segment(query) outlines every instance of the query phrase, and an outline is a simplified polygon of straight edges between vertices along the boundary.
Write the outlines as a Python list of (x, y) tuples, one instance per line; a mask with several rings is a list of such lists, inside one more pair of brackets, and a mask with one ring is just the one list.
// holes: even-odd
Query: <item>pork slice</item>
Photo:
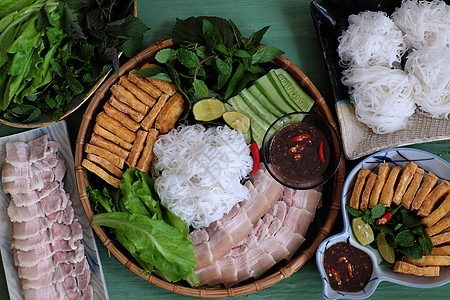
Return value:
[(80, 223), (78, 221), (74, 220), (72, 224), (68, 225), (60, 223), (54, 223), (51, 229), (52, 233), (54, 239), (66, 240), (70, 240), (77, 241), (82, 239), (83, 235), (83, 230)]
[(72, 224), (72, 223), (74, 219), (74, 211), (72, 206), (69, 200), (69, 202), (65, 209), (61, 211), (58, 211), (54, 213), (47, 215), (47, 219), (51, 222), (55, 222), (68, 225)]
[(51, 242), (51, 238), (52, 238), (49, 230), (47, 229), (41, 233), (34, 236), (29, 237), (25, 239), (13, 239), (11, 243), (11, 248), (18, 249), (18, 250), (27, 251), (37, 249), (42, 247), (47, 244)]
[(9, 206), (8, 207), (7, 211), (11, 221), (14, 222), (21, 222), (28, 221), (41, 217), (45, 217), (45, 213), (42, 210), (42, 208), (40, 202), (27, 206), (18, 207), (16, 206), (14, 201), (11, 201)]
[(228, 283), (235, 282), (238, 280), (238, 276), (236, 267), (234, 261), (234, 259), (228, 256), (225, 256), (220, 259), (217, 262), (220, 268), (221, 275), (220, 279), (208, 281), (207, 283), (210, 287), (211, 286), (217, 285), (223, 283)]
[(284, 188), (280, 183), (273, 179), (271, 175), (264, 168), (260, 168), (252, 178), (253, 184), (256, 190), (261, 193), (265, 194), (268, 201), (270, 207), (277, 201), (279, 200), (282, 194)]
[(9, 163), (5, 162), (2, 166), (2, 181), (3, 183), (7, 182), (11, 182), (16, 180), (20, 178), (29, 178), (31, 177), (30, 170), (30, 164), (25, 163), (16, 165), (13, 165)]
[(53, 240), (51, 244), (50, 243), (53, 252), (63, 251), (65, 252), (75, 250), (77, 249), (80, 242), (78, 241), (74, 243), (70, 243), (70, 240), (61, 240), (55, 239), (57, 240)]
[(77, 279), (77, 289), (81, 291), (82, 291), (86, 290), (89, 284), (91, 273), (89, 268), (85, 268), (84, 272), (76, 277)]
[(247, 215), (246, 211), (236, 204), (229, 213), (224, 216), (221, 220), (223, 228), (231, 235), (234, 244), (238, 243), (241, 240), (250, 233), (253, 227), (251, 221)]
[(240, 282), (250, 277), (250, 273), (251, 269), (250, 265), (250, 261), (248, 253), (246, 252), (239, 256), (234, 258), (235, 265), (237, 270), (238, 278), (237, 282)]
[(80, 243), (78, 248), (74, 250), (68, 251), (58, 251), (53, 254), (54, 261), (58, 263), (76, 263), (80, 262), (85, 258), (84, 253), (84, 244)]
[(53, 223), (47, 219), (43, 217), (39, 217), (27, 221), (21, 222), (13, 222), (12, 227), (13, 239), (27, 239), (35, 236), (42, 233), (49, 228)]
[(40, 201), (40, 192), (35, 190), (23, 193), (16, 193), (11, 195), (11, 199), (15, 204), (18, 207), (26, 206), (35, 204)]
[(60, 188), (61, 187), (59, 183), (54, 181), (50, 181), (52, 182), (46, 182), (44, 183), (44, 187), (39, 191), (39, 195), (40, 199), (44, 198), (49, 195), (56, 189)]
[(22, 288), (25, 289), (37, 289), (51, 285), (52, 285), (58, 281), (57, 277), (56, 279), (55, 272), (51, 272), (34, 280), (32, 280), (23, 278), (22, 280), (21, 278)]
[(313, 219), (314, 215), (305, 209), (300, 209), (293, 206), (288, 209), (286, 216), (286, 217), (283, 223), (283, 225), (287, 227), (293, 231), (300, 234), (300, 235), (305, 236), (306, 233), (309, 227), (310, 223)]
[(67, 292), (71, 292), (76, 291), (78, 290), (77, 285), (77, 278), (75, 277), (70, 276), (66, 276), (63, 281), (62, 284), (64, 288)]
[(27, 144), (23, 142), (8, 142), (10, 143), (6, 143), (6, 156), (5, 161), (10, 164), (14, 165), (27, 164), (29, 163), (30, 154), (30, 150)]
[(295, 232), (294, 232), (285, 226), (282, 226), (274, 235), (275, 239), (289, 251), (289, 255), (285, 259), (290, 259), (295, 253), (301, 245), (305, 240), (305, 238), (301, 235)]
[(54, 154), (59, 150), (60, 146), (61, 146), (59, 142), (55, 141), (53, 141), (49, 140), (47, 144), (47, 148), (45, 154), (46, 155)]
[(260, 276), (267, 270), (271, 267), (276, 264), (276, 262), (271, 255), (267, 253), (260, 247), (254, 247), (250, 249), (249, 248), (248, 255), (250, 263), (250, 271), (249, 275), (256, 278)]
[(269, 235), (274, 235), (283, 225), (282, 221), (279, 219), (275, 217), (271, 223), (268, 228), (268, 231)]
[(18, 193), (22, 193), (25, 191), (40, 190), (44, 187), (44, 183), (43, 179), (39, 176), (33, 176), (35, 177), (23, 178), (19, 178), (13, 181), (9, 182), (3, 182), (3, 189), (4, 193), (14, 194)]
[(80, 261), (81, 262), (73, 263), (65, 263), (63, 262), (58, 265), (58, 269), (57, 270), (61, 277), (63, 277), (70, 276), (75, 277), (81, 274), (86, 270), (84, 269), (89, 269), (89, 266), (86, 259), (85, 258)]
[(30, 150), (30, 161), (33, 162), (41, 159), (44, 158), (47, 149), (48, 141), (48, 134), (45, 134), (35, 139), (28, 142), (28, 143)]
[(319, 204), (323, 194), (315, 189), (311, 189), (309, 190), (297, 190), (293, 196), (293, 201), (292, 206), (294, 206), (298, 208), (302, 208), (308, 210), (310, 213), (315, 214), (315, 212)]
[(55, 181), (55, 172), (54, 174), (53, 170), (44, 170), (46, 171), (41, 171), (34, 175), (42, 177), (43, 181), (46, 182), (51, 182)]
[(289, 252), (285, 246), (280, 244), (271, 234), (264, 239), (260, 242), (260, 246), (262, 250), (271, 255), (276, 262), (280, 261), (284, 258), (289, 255)]
[(248, 217), (254, 225), (270, 208), (270, 206), (266, 196), (262, 193), (258, 192), (255, 188), (249, 190), (249, 199), (243, 201), (239, 203), (240, 207), (245, 211)]
[(217, 260), (229, 252), (234, 245), (233, 240), (230, 234), (223, 227), (220, 223), (216, 221), (210, 224), (210, 226), (206, 228), (209, 236), (209, 242), (211, 251), (213, 255), (213, 260)]
[(42, 159), (35, 161), (32, 162), (32, 168), (36, 170), (43, 171), (47, 171), (51, 170), (57, 166), (58, 161), (58, 157), (55, 155), (46, 155), (48, 156), (44, 156)]
[(209, 240), (209, 236), (206, 230), (204, 229), (196, 229), (189, 233), (191, 242), (195, 245), (195, 244), (199, 244), (205, 242), (206, 242)]
[(196, 275), (199, 280), (199, 285), (203, 285), (207, 283), (207, 282), (216, 281), (220, 279), (222, 275), (221, 272), (220, 267), (217, 262), (218, 261), (216, 261), (211, 264), (199, 269), (195, 269), (194, 271)]
[(48, 299), (57, 300), (62, 300), (65, 294), (62, 288), (58, 287), (55, 285), (51, 285), (36, 289), (25, 289), (23, 290), (24, 296), (25, 299), (42, 300), (50, 300)]
[(80, 300), (82, 296), (82, 294), (79, 290), (75, 290), (73, 291), (67, 291), (67, 292), (64, 297), (64, 300)]
[(213, 261), (213, 254), (211, 251), (209, 242), (204, 242), (197, 244), (193, 244), (194, 253), (195, 255), (197, 266), (196, 268), (199, 269), (204, 267), (212, 263)]
[(16, 266), (29, 267), (35, 266), (36, 265), (40, 262), (51, 257), (53, 253), (49, 243), (41, 248), (28, 251), (23, 251), (15, 249), (13, 249), (14, 257), (15, 262)]
[(65, 175), (66, 171), (67, 167), (66, 169), (65, 161), (62, 159), (58, 159), (56, 166), (52, 169), (53, 174), (54, 172), (54, 177), (55, 181), (59, 182), (63, 182), (62, 181)]
[(89, 285), (82, 293), (81, 299), (79, 300), (92, 300), (93, 298), (93, 289), (91, 285)]
[(47, 196), (41, 199), (41, 204), (43, 212), (47, 215), (51, 214), (55, 212), (64, 210), (67, 205), (67, 199), (63, 190), (61, 189), (55, 189)]
[(282, 201), (278, 201), (277, 204), (277, 210), (275, 215), (273, 216), (282, 222), (284, 222), (284, 221), (286, 217), (288, 208), (287, 207), (286, 203)]
[(259, 226), (257, 231), (255, 232), (254, 233), (258, 242), (266, 238), (269, 234), (268, 226), (263, 222), (262, 221), (260, 226)]
[(18, 274), (19, 278), (21, 278), (31, 280), (36, 280), (47, 275), (47, 274), (52, 273), (55, 269), (52, 257), (47, 258), (40, 261), (35, 265), (30, 267), (26, 267), (22, 266), (18, 267)]

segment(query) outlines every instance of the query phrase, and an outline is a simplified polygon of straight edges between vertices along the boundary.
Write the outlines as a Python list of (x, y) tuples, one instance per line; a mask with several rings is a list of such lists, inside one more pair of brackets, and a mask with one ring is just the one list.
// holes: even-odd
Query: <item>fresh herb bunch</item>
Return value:
[(70, 101), (74, 98), (81, 99), (103, 74), (112, 67), (117, 71), (119, 67), (118, 52), (123, 51), (125, 55), (132, 56), (140, 47), (143, 35), (149, 28), (138, 19), (131, 15), (134, 0), (123, 1), (107, 0), (100, 1), (92, 0), (28, 0), (14, 1), (7, 0), (0, 3), (0, 87), (0, 108), (3, 112), (3, 118), (13, 122), (31, 123), (39, 120), (42, 112), (53, 111), (53, 118), (56, 122), (65, 112)]
[[(386, 240), (389, 246), (393, 248), (397, 256), (405, 255), (413, 259), (421, 259), (424, 253), (429, 254), (433, 248), (432, 240), (424, 233), (424, 227), (420, 219), (415, 216), (410, 210), (405, 208), (401, 205), (395, 208), (386, 208), (383, 204), (379, 204), (371, 209), (366, 209), (362, 211), (353, 208), (346, 204), (346, 209), (354, 218), (361, 217), (364, 222), (370, 225), (375, 233), (386, 232)], [(385, 216), (388, 215), (388, 221), (383, 225), (377, 225), (377, 221)], [(376, 242), (372, 245), (376, 248)]]
[(248, 84), (267, 72), (265, 64), (285, 53), (279, 49), (271, 46), (259, 44), (269, 27), (265, 27), (253, 33), (246, 41), (237, 27), (232, 21), (216, 17), (191, 17), (185, 20), (177, 20), (172, 36), (175, 47), (160, 50), (155, 57), (158, 62), (164, 65), (164, 69), (156, 68), (141, 70), (138, 74), (148, 77), (156, 78), (172, 82), (190, 101), (194, 102), (205, 97), (214, 96), (224, 101), (238, 93)]

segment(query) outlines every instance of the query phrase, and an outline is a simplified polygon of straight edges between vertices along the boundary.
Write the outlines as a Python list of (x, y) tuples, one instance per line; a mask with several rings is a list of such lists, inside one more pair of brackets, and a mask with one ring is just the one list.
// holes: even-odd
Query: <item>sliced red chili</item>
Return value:
[(343, 256), (341, 257), (333, 263), (335, 264), (333, 265), (341, 264), (339, 263), (343, 262), (347, 263), (348, 261), (348, 256)]
[(300, 144), (296, 145), (290, 148), (289, 151), (291, 153), (297, 153), (303, 151), (305, 149), (305, 145), (301, 145)]
[(391, 220), (393, 216), (392, 213), (389, 212), (387, 213), (380, 218), (375, 222), (375, 225), (384, 225)]
[(298, 160), (303, 158), (303, 155), (300, 153), (298, 153), (293, 156), (294, 160)]
[(251, 174), (251, 176), (254, 176), (259, 168), (260, 159), (260, 155), (259, 148), (257, 144), (258, 143), (252, 143), (250, 147), (251, 152), (253, 157), (253, 170)]
[(327, 274), (331, 277), (334, 277), (335, 280), (338, 285), (341, 285), (342, 283), (341, 279), (340, 278), (339, 274), (337, 270), (333, 268), (330, 268), (329, 270), (329, 274)]
[(323, 141), (321, 141), (319, 147), (319, 156), (321, 163), (325, 163), (325, 160), (323, 146), (324, 148), (323, 143)]
[(304, 141), (308, 140), (312, 138), (312, 136), (308, 134), (302, 134), (298, 135), (292, 138), (291, 141), (297, 142)]
[(347, 270), (349, 278), (353, 278), (353, 266), (351, 262), (347, 261), (346, 266), (347, 264)]

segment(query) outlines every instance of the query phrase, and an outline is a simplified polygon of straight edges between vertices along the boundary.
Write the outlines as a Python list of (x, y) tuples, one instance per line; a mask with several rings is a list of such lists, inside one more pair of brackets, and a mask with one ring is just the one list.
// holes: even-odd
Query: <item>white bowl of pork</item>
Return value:
[[(448, 245), (449, 233), (448, 229), (450, 202), (449, 182), (450, 164), (444, 160), (430, 153), (421, 150), (409, 148), (395, 148), (376, 153), (362, 160), (349, 174), (345, 182), (342, 194), (342, 210), (344, 222), (344, 229), (341, 233), (325, 239), (317, 249), (316, 261), (324, 283), (323, 297), (329, 299), (345, 298), (360, 299), (369, 297), (382, 280), (413, 287), (431, 288), (443, 285), (450, 281), (450, 250)], [(354, 260), (344, 251), (354, 251), (366, 259), (365, 263), (357, 265), (359, 258)], [(352, 285), (364, 273), (368, 275), (356, 286)], [(334, 251), (336, 245), (345, 252)], [(409, 236), (407, 241), (401, 237)], [(367, 269), (360, 269), (365, 265)], [(346, 269), (351, 266), (351, 271)]]
[[(330, 233), (338, 214), (344, 167), (343, 162), (333, 180), (320, 188), (309, 190), (293, 190), (282, 185), (272, 178), (262, 163), (254, 165), (260, 168), (251, 176), (253, 161), (249, 147), (241, 133), (226, 126), (206, 126), (187, 120), (177, 120), (183, 112), (178, 101), (185, 98), (172, 87), (159, 86), (160, 91), (154, 108), (162, 101), (159, 114), (149, 123), (153, 108), (141, 113), (136, 132), (104, 127), (117, 121), (103, 122), (118, 117), (111, 117), (111, 107), (120, 108), (131, 119), (140, 115), (116, 101), (123, 97), (118, 93), (126, 83), (133, 93), (146, 91), (132, 71), (147, 65), (159, 50), (173, 47), (173, 40), (164, 40), (152, 45), (121, 67), (118, 77), (109, 77), (95, 94), (84, 115), (77, 141), (75, 159), (78, 189), (86, 214), (92, 222), (93, 228), (110, 252), (132, 271), (150, 283), (176, 293), (199, 297), (226, 297), (247, 294), (270, 286), (290, 276), (304, 265), (314, 253), (318, 244)], [(156, 259), (150, 263), (149, 259), (155, 252), (150, 244), (127, 247), (127, 241), (134, 242), (130, 234), (122, 235), (119, 227), (111, 228), (114, 218), (123, 224), (144, 222), (138, 217), (127, 215), (117, 211), (115, 191), (109, 197), (101, 191), (106, 185), (109, 190), (121, 191), (118, 197), (123, 199), (124, 191), (139, 190), (153, 193), (145, 202), (162, 210), (162, 219), (175, 227), (179, 226), (178, 215), (184, 214), (184, 229), (171, 237), (181, 244), (161, 242), (169, 260), (183, 262), (175, 267), (161, 267)], [(313, 110), (336, 128), (336, 124), (322, 96), (302, 72), (281, 55), (272, 62), (274, 68), (282, 67), (315, 102)], [(203, 196), (214, 197), (223, 210), (215, 220), (211, 221), (210, 204), (197, 205), (195, 212), (188, 203)], [(124, 146), (125, 158), (115, 156), (122, 168), (104, 162), (105, 147), (111, 149), (117, 147), (103, 140), (115, 142)], [(95, 210), (98, 203), (93, 198), (101, 199), (109, 208), (101, 213)], [(200, 161), (191, 158), (200, 148), (207, 152)], [(184, 181), (186, 177), (195, 178), (196, 188)], [(203, 223), (197, 218), (203, 216), (210, 220)], [(176, 172), (186, 169), (187, 164), (190, 174)], [(121, 138), (113, 137), (110, 132), (118, 132)], [(151, 217), (157, 219), (159, 213), (155, 212)], [(153, 81), (153, 87), (162, 82)], [(161, 198), (172, 199), (164, 203)], [(137, 200), (136, 195), (127, 198)], [(128, 213), (135, 208), (127, 207)], [(152, 80), (142, 77), (144, 82)], [(122, 140), (132, 136), (128, 142)], [(173, 159), (181, 155), (184, 159)], [(199, 176), (203, 172), (209, 176)], [(147, 226), (142, 232), (150, 230)], [(176, 195), (183, 195), (177, 200)], [(133, 86), (126, 80), (134, 82)], [(216, 185), (222, 180), (221, 186)]]

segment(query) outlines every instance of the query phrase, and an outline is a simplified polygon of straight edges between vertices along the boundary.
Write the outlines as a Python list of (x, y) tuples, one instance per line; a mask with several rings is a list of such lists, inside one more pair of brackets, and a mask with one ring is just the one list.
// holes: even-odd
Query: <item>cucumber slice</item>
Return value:
[(272, 113), (264, 106), (250, 93), (248, 89), (244, 88), (239, 94), (245, 103), (256, 113), (262, 118), (270, 124), (274, 122), (278, 117)]
[(286, 113), (280, 107), (275, 104), (277, 103), (273, 103), (255, 86), (257, 85), (253, 85), (248, 88), (248, 90), (258, 101), (260, 103), (276, 116), (280, 117)]
[(297, 111), (281, 96), (280, 88), (284, 88), (280, 85), (279, 87), (274, 85), (274, 83), (268, 78), (268, 74), (267, 74), (255, 80), (254, 85), (272, 104), (277, 106), (284, 114)]
[(267, 76), (270, 81), (277, 90), (280, 97), (286, 101), (290, 106), (294, 108), (295, 111), (301, 111), (300, 107), (294, 102), (286, 91), (280, 80), (272, 68), (267, 74)]
[(275, 75), (276, 74), (285, 90), (300, 109), (305, 112), (309, 112), (315, 103), (315, 100), (310, 97), (307, 93), (302, 90), (288, 72), (281, 68), (274, 70)]

